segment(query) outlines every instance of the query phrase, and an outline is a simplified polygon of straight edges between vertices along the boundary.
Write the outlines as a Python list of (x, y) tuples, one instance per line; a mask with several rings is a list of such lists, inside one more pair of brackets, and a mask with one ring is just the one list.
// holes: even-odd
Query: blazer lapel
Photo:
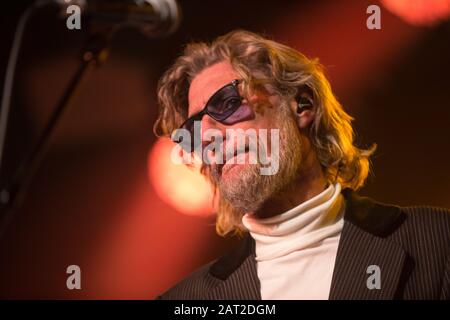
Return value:
[[(346, 199), (346, 208), (343, 228), (336, 258), (329, 299), (394, 299), (400, 282), (400, 278), (405, 267), (405, 260), (407, 256), (401, 246), (388, 239), (389, 234), (403, 222), (405, 215), (398, 207), (376, 203), (371, 199), (357, 196), (353, 191), (346, 189), (343, 193)], [(380, 289), (370, 286), (376, 273), (380, 275), (379, 279)]]
[(209, 272), (209, 279), (211, 284), (207, 293), (205, 299), (256, 300), (261, 300), (260, 286), (260, 282), (257, 275), (255, 256), (255, 242), (247, 232), (242, 240), (242, 244), (228, 254), (221, 258), (210, 267)]

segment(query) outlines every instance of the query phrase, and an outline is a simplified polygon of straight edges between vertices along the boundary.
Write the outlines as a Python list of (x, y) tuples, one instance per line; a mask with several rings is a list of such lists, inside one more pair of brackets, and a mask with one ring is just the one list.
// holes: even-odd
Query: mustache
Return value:
[[(223, 161), (223, 163), (211, 163), (209, 164), (203, 163), (201, 167), (201, 171), (208, 179), (214, 186), (218, 186), (222, 178), (222, 171), (227, 161)], [(244, 154), (251, 151), (250, 147), (246, 145), (244, 148), (237, 150), (228, 153), (228, 159), (234, 158), (232, 157), (240, 154)], [(250, 167), (255, 167), (251, 170), (257, 170), (257, 172), (262, 165), (257, 159), (257, 156), (255, 156), (256, 161), (253, 163), (249, 160), (250, 164), (244, 161), (240, 164), (246, 164)], [(239, 161), (235, 159), (233, 162), (239, 164)], [(253, 151), (257, 154), (257, 150)]]

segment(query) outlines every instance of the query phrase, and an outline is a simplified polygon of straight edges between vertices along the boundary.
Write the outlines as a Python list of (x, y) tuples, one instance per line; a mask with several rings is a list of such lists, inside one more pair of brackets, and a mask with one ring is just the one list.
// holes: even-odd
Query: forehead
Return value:
[(195, 76), (190, 85), (188, 98), (189, 100), (189, 115), (193, 114), (199, 111), (203, 108), (210, 97), (219, 89), (225, 85), (238, 78), (236, 71), (233, 68), (230, 62), (226, 61), (221, 61), (205, 69), (197, 75)]

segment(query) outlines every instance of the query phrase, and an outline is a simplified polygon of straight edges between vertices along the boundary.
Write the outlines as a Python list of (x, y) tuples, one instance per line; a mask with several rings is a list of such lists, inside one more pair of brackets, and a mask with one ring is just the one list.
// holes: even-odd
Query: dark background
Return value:
[[(156, 139), (151, 131), (157, 112), (155, 88), (158, 79), (180, 52), (185, 43), (194, 40), (210, 40), (238, 27), (262, 33), (320, 60), (326, 67), (332, 85), (339, 99), (355, 120), (358, 144), (365, 148), (376, 142), (379, 147), (373, 159), (374, 172), (361, 192), (380, 201), (404, 205), (429, 205), (450, 207), (450, 136), (449, 132), (450, 110), (450, 22), (446, 21), (426, 26), (411, 25), (375, 1), (222, 1), (180, 0), (183, 16), (182, 24), (174, 35), (163, 39), (147, 39), (134, 30), (121, 30), (113, 40), (110, 57), (103, 66), (93, 72), (80, 95), (59, 123), (50, 149), (32, 183), (24, 204), (0, 239), (0, 298), (75, 298), (129, 298), (151, 299), (203, 264), (225, 252), (236, 240), (220, 238), (214, 234), (213, 219), (184, 215), (159, 198), (149, 180), (148, 155)], [(69, 31), (65, 26), (65, 20), (56, 18), (56, 10), (49, 8), (39, 11), (29, 22), (24, 38), (17, 70), (6, 147), (0, 177), (6, 179), (35, 141), (78, 65), (86, 34), (85, 30)], [(13, 34), (19, 15), (30, 1), (2, 2), (0, 30), (1, 39), (0, 64), (2, 85)], [(80, 265), (82, 272), (82, 290), (67, 290), (66, 285), (66, 267), (72, 264)], [(366, 6), (375, 3), (381, 6), (382, 30), (366, 29)]]

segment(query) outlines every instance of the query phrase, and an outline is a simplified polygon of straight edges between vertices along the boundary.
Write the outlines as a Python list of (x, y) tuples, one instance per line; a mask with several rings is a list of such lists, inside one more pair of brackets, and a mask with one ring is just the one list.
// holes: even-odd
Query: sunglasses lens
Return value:
[(201, 145), (201, 127), (200, 123), (203, 116), (207, 114), (216, 120), (225, 123), (224, 121), (236, 111), (242, 105), (242, 100), (236, 87), (236, 83), (234, 80), (232, 83), (217, 91), (209, 100), (204, 110), (188, 119), (183, 124), (180, 128), (176, 130), (172, 136), (172, 141), (179, 144), (183, 150), (189, 153), (197, 151)]
[(242, 100), (239, 93), (234, 85), (230, 85), (223, 88), (214, 95), (209, 102), (207, 106), (208, 114), (212, 116), (215, 119), (219, 121), (223, 120), (230, 116), (233, 113), (241, 106)]

